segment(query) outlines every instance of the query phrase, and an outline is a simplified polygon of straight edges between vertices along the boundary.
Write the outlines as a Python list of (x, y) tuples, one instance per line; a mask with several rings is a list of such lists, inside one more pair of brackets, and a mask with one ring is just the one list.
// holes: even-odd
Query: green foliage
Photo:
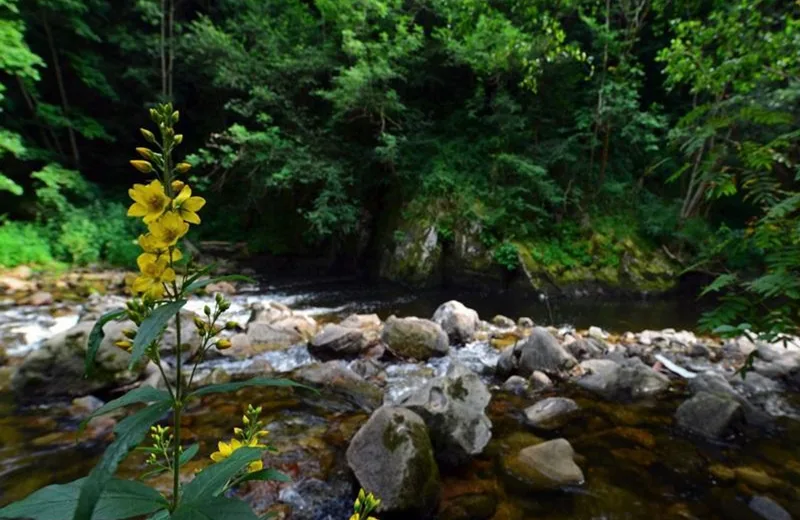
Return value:
[(0, 225), (0, 266), (11, 267), (24, 264), (41, 265), (53, 264), (54, 260), (48, 237), (44, 234), (39, 226), (29, 223), (3, 221)]
[(518, 249), (513, 243), (505, 242), (496, 247), (493, 254), (494, 261), (507, 270), (512, 271), (516, 270), (519, 266)]

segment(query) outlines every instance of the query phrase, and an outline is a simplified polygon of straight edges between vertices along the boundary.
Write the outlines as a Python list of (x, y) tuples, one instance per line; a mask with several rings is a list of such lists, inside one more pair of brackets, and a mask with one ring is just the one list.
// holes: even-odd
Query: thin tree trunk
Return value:
[(44, 144), (49, 150), (54, 151), (62, 157), (64, 156), (63, 150), (54, 131), (48, 127), (48, 130), (52, 138), (55, 145), (48, 139), (47, 132), (45, 132), (45, 125), (43, 125), (38, 116), (34, 99), (27, 90), (24, 83), (20, 77), (16, 76), (17, 81), (25, 101), (31, 112), (33, 118), (39, 128), (42, 140)]
[(171, 102), (173, 99), (173, 81), (174, 59), (174, 30), (175, 8), (175, 0), (169, 0), (168, 40), (168, 49), (169, 57), (168, 55), (167, 80), (167, 96)]
[(46, 14), (43, 14), (43, 24), (52, 56), (57, 85), (60, 93), (62, 108), (66, 117), (68, 122), (67, 129), (71, 147), (74, 166), (78, 167), (80, 164), (80, 157), (75, 134), (70, 117), (70, 110), (64, 83), (60, 62), (50, 26)]
[(600, 84), (598, 91), (598, 96), (595, 117), (595, 121), (593, 134), (590, 153), (590, 166), (589, 171), (592, 172), (594, 167), (596, 143), (601, 125), (599, 119), (604, 106), (603, 90), (606, 79), (608, 64), (608, 39), (610, 31), (610, 16), (611, 0), (606, 0), (605, 23), (605, 38), (603, 56), (603, 69)]
[(161, 0), (161, 24), (160, 47), (161, 68), (162, 98), (167, 98), (167, 71), (166, 38), (166, 0)]

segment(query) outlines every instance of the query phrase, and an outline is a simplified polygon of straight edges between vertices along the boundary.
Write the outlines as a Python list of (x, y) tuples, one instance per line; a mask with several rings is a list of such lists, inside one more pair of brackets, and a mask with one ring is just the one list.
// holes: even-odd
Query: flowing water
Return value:
[[(654, 402), (623, 404), (604, 402), (569, 386), (560, 386), (548, 394), (531, 399), (495, 391), (488, 412), (493, 423), (493, 439), (483, 454), (463, 468), (443, 471), (443, 498), (438, 518), (451, 520), (475, 518), (516, 519), (637, 519), (642, 518), (755, 519), (746, 502), (755, 494), (770, 496), (800, 519), (800, 422), (793, 416), (778, 417), (770, 431), (717, 443), (702, 442), (675, 431), (671, 416), (687, 394), (677, 383), (667, 396)], [(264, 462), (293, 476), (294, 484), (255, 483), (239, 491), (259, 511), (287, 512), (293, 508), (309, 519), (348, 519), (355, 485), (343, 459), (349, 439), (369, 416), (346, 395), (324, 394), (320, 397), (288, 389), (246, 389), (233, 395), (209, 396), (192, 404), (183, 426), (190, 442), (200, 442), (200, 455), (186, 467), (189, 472), (204, 466), (218, 439), (226, 438), (246, 403), (263, 406), (272, 442), (279, 451)], [(440, 303), (453, 297), (477, 309), (484, 319), (499, 313), (513, 317), (528, 316), (538, 323), (569, 324), (580, 328), (597, 325), (611, 331), (689, 327), (697, 315), (696, 307), (679, 302), (655, 301), (602, 302), (598, 301), (547, 302), (472, 292), (411, 292), (336, 283), (319, 290), (299, 283), (235, 296), (232, 318), (245, 323), (250, 303), (273, 299), (324, 321), (340, 319), (353, 312), (377, 312), (383, 319), (391, 314), (429, 317)], [(47, 484), (70, 481), (86, 474), (102, 452), (109, 434), (101, 428), (80, 439), (76, 438), (77, 420), (70, 415), (68, 401), (21, 405), (9, 393), (0, 393), (0, 505), (16, 500)], [(519, 490), (502, 474), (501, 463), (504, 454), (547, 438), (566, 437), (574, 447), (586, 478), (585, 485), (553, 493), (532, 493)], [(73, 305), (57, 305), (49, 309), (10, 307), (0, 309), (0, 337), (11, 356), (21, 356), (37, 347), (43, 339), (76, 323), (80, 309)], [(581, 413), (563, 428), (545, 433), (532, 431), (523, 424), (521, 410), (548, 395), (571, 396), (581, 407)], [(398, 364), (387, 369), (385, 394), (388, 401), (396, 400), (431, 377), (442, 374), (452, 360), (448, 357), (424, 365)], [(278, 371), (287, 372), (314, 362), (305, 347), (299, 346), (258, 355)], [(477, 372), (487, 374), (498, 353), (486, 343), (473, 343), (452, 355)], [(258, 366), (257, 359), (238, 361), (219, 359), (207, 361), (201, 374), (220, 366), (230, 373), (248, 373)], [(135, 452), (120, 468), (121, 477), (133, 476), (144, 470), (144, 457)], [(785, 396), (789, 407), (800, 407), (796, 394)], [(159, 476), (154, 483), (166, 490), (170, 484)], [(192, 301), (190, 307), (199, 311), (204, 302)], [(502, 383), (484, 375), (490, 385)]]

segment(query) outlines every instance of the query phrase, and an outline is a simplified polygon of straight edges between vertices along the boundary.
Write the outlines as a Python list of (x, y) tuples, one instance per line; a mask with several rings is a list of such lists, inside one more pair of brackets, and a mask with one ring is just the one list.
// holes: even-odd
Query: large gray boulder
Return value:
[(669, 386), (669, 379), (664, 375), (655, 371), (646, 365), (638, 358), (625, 359), (621, 364), (608, 359), (596, 360), (588, 360), (581, 363), (584, 374), (576, 383), (581, 387), (608, 399), (617, 400), (635, 400), (657, 396), (667, 390)]
[(270, 301), (266, 302), (259, 302), (251, 305), (251, 314), (248, 322), (255, 322), (272, 323), (293, 315), (293, 313), (291, 309), (285, 305), (277, 302)]
[(561, 346), (553, 335), (543, 327), (534, 327), (530, 336), (503, 351), (498, 362), (498, 372), (501, 377), (506, 377), (513, 374), (530, 377), (534, 371), (539, 371), (550, 376), (559, 376), (577, 364), (576, 360), (566, 349)]
[(302, 315), (291, 315), (271, 322), (263, 321), (252, 321), (248, 324), (246, 334), (252, 346), (261, 346), (267, 348), (282, 348), (307, 341), (315, 335), (318, 327), (316, 322), (313, 318)]
[(340, 361), (330, 361), (325, 363), (309, 365), (296, 370), (291, 374), (293, 379), (316, 386), (324, 388), (326, 392), (330, 392), (343, 397), (361, 409), (369, 412), (379, 407), (383, 399), (383, 391), (374, 384), (366, 380), (347, 367)]
[[(706, 392), (737, 401), (741, 406), (747, 423), (753, 425), (762, 426), (768, 424), (771, 420), (770, 416), (765, 412), (759, 409), (734, 389), (728, 380), (720, 373), (707, 371), (699, 374), (689, 381), (689, 387), (692, 394), (697, 394), (701, 392)], [(764, 378), (755, 372), (747, 373), (747, 376), (751, 382), (759, 378)]]
[(580, 484), (584, 482), (584, 476), (580, 468), (574, 463), (574, 451), (571, 445), (563, 437), (524, 448), (516, 454), (511, 454), (503, 459), (503, 469), (505, 474), (515, 482), (530, 491), (546, 491), (558, 489), (564, 486)]
[(535, 428), (547, 430), (556, 429), (563, 426), (579, 408), (575, 401), (567, 398), (557, 397), (552, 397), (544, 399), (525, 409), (524, 413), (526, 418), (527, 423)]
[(402, 406), (409, 408), (423, 418), (428, 428), (434, 446), (437, 459), (444, 464), (458, 465), (481, 453), (491, 439), (492, 423), (484, 412), (491, 399), (491, 394), (479, 377), (461, 364), (455, 363), (450, 366), (445, 377), (433, 379), (403, 402)]
[(591, 337), (588, 338), (579, 338), (567, 344), (566, 343), (566, 348), (577, 360), (583, 360), (597, 358), (605, 354), (607, 350), (604, 340)]
[(137, 379), (145, 369), (146, 363), (141, 363), (132, 371), (128, 370), (130, 354), (114, 345), (114, 341), (120, 339), (118, 333), (119, 323), (111, 322), (106, 324), (103, 329), (106, 334), (97, 353), (95, 369), (91, 377), (85, 377), (85, 360), (88, 338), (94, 322), (80, 322), (71, 329), (53, 336), (44, 342), (42, 346), (28, 355), (15, 373), (12, 379), (12, 388), (21, 398), (35, 398), (61, 396), (79, 396), (131, 383)]
[(432, 445), (424, 422), (417, 414), (405, 408), (382, 407), (377, 410), (355, 435), (346, 452), (347, 463), (353, 471), (361, 487), (369, 490), (382, 500), (378, 512), (403, 513), (409, 518), (423, 518), (436, 508), (441, 490), (441, 483)]
[(400, 357), (421, 360), (426, 360), (430, 358), (447, 354), (449, 347), (447, 335), (439, 325), (431, 321), (413, 317), (405, 318), (398, 318), (391, 316), (386, 320), (381, 336), (382, 340), (394, 354)]
[(355, 357), (363, 350), (366, 345), (366, 341), (363, 332), (358, 329), (345, 327), (333, 324), (328, 324), (309, 342), (309, 350), (312, 354), (321, 359), (330, 359), (350, 357)]
[(462, 303), (455, 300), (451, 300), (439, 306), (432, 317), (432, 321), (440, 325), (447, 334), (451, 344), (458, 345), (464, 344), (472, 341), (480, 322), (478, 313), (474, 310), (463, 305)]
[(692, 433), (709, 438), (721, 438), (742, 418), (742, 409), (740, 404), (730, 397), (702, 391), (680, 405), (675, 414), (676, 423), (681, 428)]

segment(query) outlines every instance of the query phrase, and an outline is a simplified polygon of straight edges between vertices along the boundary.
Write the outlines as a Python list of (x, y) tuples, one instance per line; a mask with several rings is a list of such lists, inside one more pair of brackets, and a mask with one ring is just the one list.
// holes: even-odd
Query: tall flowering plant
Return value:
[[(182, 257), (181, 242), (191, 226), (201, 224), (199, 213), (206, 204), (181, 177), (190, 169), (190, 164), (174, 160), (174, 152), (184, 138), (174, 130), (180, 114), (168, 103), (149, 110), (151, 119), (157, 126), (157, 133), (141, 128), (142, 137), (156, 150), (146, 147), (136, 148), (141, 158), (130, 162), (142, 174), (152, 176), (147, 183), (137, 183), (129, 191), (132, 202), (127, 215), (142, 219), (148, 231), (137, 238), (142, 251), (137, 260), (140, 273), (131, 286), (135, 296), (124, 308), (107, 313), (98, 320), (89, 336), (86, 358), (86, 374), (91, 376), (97, 352), (104, 336), (103, 326), (110, 321), (128, 319), (136, 326), (127, 330), (114, 343), (130, 353), (130, 367), (152, 360), (162, 374), (165, 388), (139, 387), (104, 405), (84, 421), (135, 404), (145, 405), (118, 423), (114, 429), (115, 437), (89, 475), (73, 482), (44, 487), (21, 501), (0, 509), (0, 517), (39, 520), (119, 520), (127, 518), (149, 518), (153, 520), (258, 520), (246, 503), (227, 496), (227, 491), (247, 480), (288, 480), (287, 476), (262, 466), (262, 453), (271, 449), (265, 440), (267, 434), (259, 417), (262, 408), (248, 406), (232, 438), (218, 443), (218, 450), (210, 455), (212, 463), (183, 485), (180, 478), (181, 468), (199, 452), (199, 445), (184, 446), (181, 429), (181, 416), (188, 402), (203, 395), (234, 391), (247, 386), (303, 386), (289, 380), (263, 378), (191, 389), (197, 366), (211, 347), (222, 349), (230, 347), (229, 341), (218, 336), (226, 326), (220, 318), (231, 304), (219, 295), (204, 310), (204, 317), (196, 316), (193, 320), (201, 339), (199, 349), (187, 359), (181, 341), (181, 310), (190, 296), (214, 281), (241, 277), (232, 276), (209, 278), (209, 269), (193, 269)], [(146, 463), (149, 469), (142, 479), (164, 472), (171, 473), (171, 491), (163, 494), (140, 481), (118, 479), (113, 476), (121, 461), (148, 436), (151, 444), (139, 448), (148, 453)], [(171, 368), (161, 354), (162, 337), (170, 322), (174, 322), (176, 339), (171, 358)]]

